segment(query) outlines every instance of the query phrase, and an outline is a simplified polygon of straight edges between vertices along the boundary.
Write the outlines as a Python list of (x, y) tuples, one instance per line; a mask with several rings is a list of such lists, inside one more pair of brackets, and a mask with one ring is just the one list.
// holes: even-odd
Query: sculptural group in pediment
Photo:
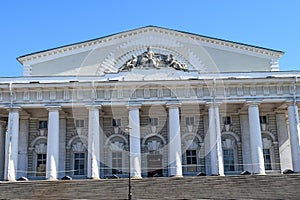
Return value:
[(185, 64), (180, 62), (174, 58), (175, 57), (171, 54), (167, 55), (155, 53), (151, 51), (150, 47), (148, 47), (147, 50), (140, 55), (136, 56), (133, 55), (132, 58), (125, 62), (118, 70), (119, 71), (129, 71), (133, 69), (134, 68), (155, 68), (157, 69), (165, 67), (169, 67), (173, 68), (177, 70), (187, 71), (188, 70)]

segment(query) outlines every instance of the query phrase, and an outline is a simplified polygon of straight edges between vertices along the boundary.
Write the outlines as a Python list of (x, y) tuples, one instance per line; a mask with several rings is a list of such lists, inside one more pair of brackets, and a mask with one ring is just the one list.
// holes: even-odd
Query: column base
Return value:
[(47, 181), (57, 181), (59, 179), (55, 178), (46, 178)]
[(180, 175), (171, 175), (168, 177), (177, 178), (182, 178), (184, 176)]
[(142, 179), (142, 177), (140, 176), (131, 176), (131, 179)]
[(88, 179), (97, 180), (101, 179), (98, 177), (88, 177)]

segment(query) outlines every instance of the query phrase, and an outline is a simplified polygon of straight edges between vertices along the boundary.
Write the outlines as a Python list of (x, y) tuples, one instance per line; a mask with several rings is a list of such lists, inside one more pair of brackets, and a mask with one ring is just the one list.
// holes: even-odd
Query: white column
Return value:
[(213, 175), (217, 175), (224, 176), (223, 155), (222, 150), (222, 146), (221, 133), (220, 126), (219, 109), (218, 104), (214, 104), (212, 103), (210, 104), (209, 105), (209, 127), (210, 145), (211, 165), (211, 172)]
[(263, 153), (263, 148), (262, 141), (260, 124), (258, 103), (249, 103), (248, 106), (249, 124), (250, 140), (251, 150), (252, 168), (252, 172), (255, 174), (265, 174), (264, 160)]
[(27, 177), (28, 168), (28, 144), (29, 126), (29, 115), (22, 115), (20, 116), (19, 125), (19, 137), (18, 156), (18, 169), (17, 178), (22, 177)]
[(5, 155), (5, 129), (6, 123), (4, 121), (0, 121), (0, 181), (3, 180), (4, 176), (4, 171)]
[(100, 167), (100, 146), (99, 144), (100, 140), (99, 136), (100, 132), (99, 115), (99, 110), (102, 106), (90, 105), (92, 106), (87, 106), (87, 107), (89, 111), (89, 116), (88, 137), (88, 158), (87, 173), (87, 177), (90, 178), (95, 179), (99, 179), (100, 177), (99, 173)]
[(4, 180), (12, 181), (16, 181), (16, 177), (18, 162), (18, 151), (19, 131), (19, 114), (20, 108), (11, 108), (9, 112), (8, 125), (6, 136), (5, 149), (5, 163), (4, 176)]
[(300, 126), (299, 121), (298, 106), (295, 104), (289, 104), (288, 107), (288, 116), (290, 132), (290, 137), (291, 151), (292, 157), (293, 171), (296, 172), (300, 172)]
[(169, 111), (169, 119), (168, 123), (169, 137), (169, 148), (168, 157), (169, 171), (168, 169), (169, 176), (173, 176), (182, 177), (182, 159), (181, 142), (180, 123), (179, 108), (180, 104), (167, 104), (167, 107)]
[(129, 124), (130, 130), (129, 128), (130, 140), (130, 167), (130, 172), (132, 177), (135, 178), (141, 178), (141, 154), (140, 135), (140, 121), (139, 110), (141, 106), (139, 105), (131, 105), (127, 107), (129, 110)]
[(51, 180), (55, 180), (57, 179), (59, 163), (59, 114), (60, 106), (52, 106), (47, 108), (49, 112), (48, 117), (48, 128), (47, 147), (47, 151), (46, 170), (46, 179)]
[(281, 171), (284, 171), (286, 169), (293, 169), (292, 162), (291, 150), (290, 139), (288, 132), (288, 129), (286, 121), (287, 121), (286, 116), (286, 111), (284, 110), (277, 110), (276, 113), (276, 122), (278, 137), (278, 141), (280, 160), (280, 167)]

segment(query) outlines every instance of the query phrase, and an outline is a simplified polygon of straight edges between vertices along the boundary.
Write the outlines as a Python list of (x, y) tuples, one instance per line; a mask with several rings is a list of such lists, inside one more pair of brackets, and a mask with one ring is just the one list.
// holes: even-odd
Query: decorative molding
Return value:
[(50, 100), (52, 101), (56, 100), (56, 90), (50, 90)]
[(203, 97), (204, 96), (203, 87), (198, 87), (196, 92), (198, 97)]
[(228, 138), (226, 138), (226, 139), (222, 141), (222, 148), (227, 149), (234, 149), (235, 141)]
[(124, 149), (124, 143), (117, 141), (115, 141), (111, 143), (110, 146), (110, 150), (113, 151), (123, 151)]
[(145, 88), (144, 91), (144, 98), (150, 98), (150, 89), (149, 88)]
[(69, 88), (65, 88), (63, 92), (64, 97), (62, 98), (65, 100), (69, 100), (70, 98), (70, 92)]
[(36, 92), (37, 97), (36, 95), (36, 97), (38, 101), (44, 100), (43, 99), (43, 93), (42, 89), (38, 89)]
[(243, 96), (244, 94), (243, 86), (239, 86), (238, 88), (237, 86), (237, 95), (239, 96)]
[[(235, 49), (238, 51), (244, 51), (250, 54), (256, 53), (263, 57), (274, 57), (271, 65), (275, 66), (276, 58), (282, 57), (283, 52), (256, 47), (245, 44), (237, 43), (233, 42), (194, 34), (184, 33), (175, 30), (171, 30), (163, 28), (157, 27), (144, 27), (137, 29), (128, 31), (110, 36), (105, 37), (92, 40), (75, 44), (67, 45), (63, 47), (48, 50), (33, 54), (23, 56), (17, 59), (25, 66), (34, 63), (34, 60), (48, 61), (46, 60), (57, 58), (61, 56), (66, 56), (72, 54), (86, 51), (94, 49), (98, 45), (117, 39), (122, 38), (131, 37), (138, 34), (150, 32), (154, 32), (164, 34), (166, 35), (192, 39), (196, 42), (201, 42), (201, 45), (213, 45), (218, 46), (224, 48), (230, 48)], [(125, 43), (120, 46), (120, 48), (124, 48)], [(28, 62), (30, 64), (24, 64)]]
[(266, 96), (270, 95), (270, 90), (269, 86), (263, 86), (263, 94)]
[(73, 152), (85, 152), (86, 150), (86, 149), (85, 145), (81, 142), (77, 142), (73, 144), (72, 147)]
[(36, 147), (34, 149), (37, 154), (46, 154), (47, 152), (47, 145), (45, 143), (41, 143), (34, 146)]
[(147, 147), (149, 151), (158, 151), (161, 147), (161, 143), (159, 141), (153, 140), (151, 142), (150, 140), (147, 144)]
[(250, 89), (250, 95), (252, 96), (256, 96), (256, 87), (255, 86), (251, 86)]
[(30, 94), (29, 90), (25, 90), (23, 94), (23, 100), (25, 101), (29, 101), (30, 99)]

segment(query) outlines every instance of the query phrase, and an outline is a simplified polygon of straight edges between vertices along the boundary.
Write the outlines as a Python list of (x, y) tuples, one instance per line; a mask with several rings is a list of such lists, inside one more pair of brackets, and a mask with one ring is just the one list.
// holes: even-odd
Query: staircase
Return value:
[[(261, 176), (257, 175), (241, 176), (230, 176), (220, 177), (216, 176), (198, 177), (168, 178), (164, 177), (158, 178), (148, 178), (132, 180), (132, 199), (300, 199), (300, 174), (292, 174), (290, 175), (269, 175)], [(128, 195), (128, 179), (103, 179), (99, 180), (79, 180), (57, 181), (41, 181), (7, 182), (0, 182), (0, 199), (127, 199)]]

